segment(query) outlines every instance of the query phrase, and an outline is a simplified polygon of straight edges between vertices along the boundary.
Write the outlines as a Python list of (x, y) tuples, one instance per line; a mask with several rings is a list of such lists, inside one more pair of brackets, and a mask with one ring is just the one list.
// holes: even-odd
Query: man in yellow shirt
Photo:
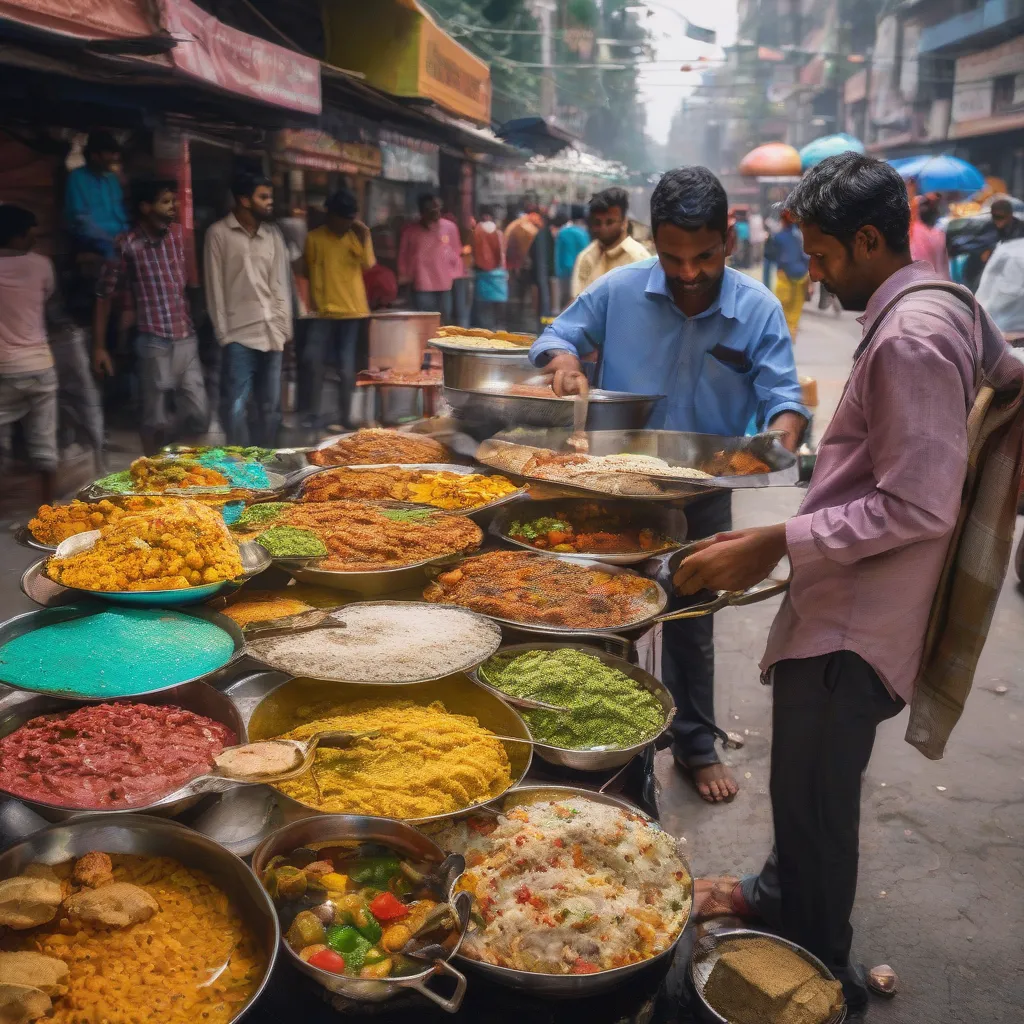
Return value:
[(594, 240), (577, 257), (571, 280), (571, 295), (574, 300), (594, 282), (613, 269), (650, 258), (652, 254), (629, 234), (628, 206), (628, 194), (623, 188), (613, 187), (597, 193), (591, 198), (589, 210), (590, 230)]
[(362, 273), (376, 264), (369, 228), (357, 218), (357, 201), (350, 191), (340, 190), (325, 202), (326, 223), (308, 234), (305, 257), (310, 286), (310, 300), (314, 317), (299, 355), (299, 408), (304, 428), (320, 428), (325, 425), (322, 410), (322, 389), (325, 364), (330, 360), (336, 366), (339, 379), (340, 425), (351, 430), (350, 408), (355, 382), (357, 347), (362, 323), (370, 314)]

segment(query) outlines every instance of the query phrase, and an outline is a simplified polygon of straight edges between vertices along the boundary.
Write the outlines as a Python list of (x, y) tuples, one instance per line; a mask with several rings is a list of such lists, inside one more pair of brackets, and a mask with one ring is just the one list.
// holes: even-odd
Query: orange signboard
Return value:
[(489, 122), (491, 103), (489, 66), (447, 35), (430, 20), (423, 18), (420, 23), (419, 91), (422, 96), (433, 100), (449, 111), (477, 122)]
[(0, 17), (56, 33), (86, 39), (102, 39), (144, 37), (154, 34), (158, 31), (146, 14), (146, 4), (140, 0), (0, 0)]

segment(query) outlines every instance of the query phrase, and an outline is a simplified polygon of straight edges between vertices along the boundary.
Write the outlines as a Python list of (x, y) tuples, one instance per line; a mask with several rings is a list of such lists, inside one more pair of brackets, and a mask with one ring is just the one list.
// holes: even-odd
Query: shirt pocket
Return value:
[(699, 430), (730, 435), (741, 435), (745, 433), (748, 423), (756, 408), (756, 398), (754, 388), (754, 368), (745, 369), (737, 362), (736, 366), (726, 364), (709, 351), (704, 354), (696, 400)]

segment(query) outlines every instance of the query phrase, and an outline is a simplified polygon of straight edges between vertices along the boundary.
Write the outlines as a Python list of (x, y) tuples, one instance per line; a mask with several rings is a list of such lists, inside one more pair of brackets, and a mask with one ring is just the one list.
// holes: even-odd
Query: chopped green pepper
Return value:
[(333, 926), (327, 929), (326, 938), (327, 945), (337, 952), (348, 954), (356, 947), (361, 938), (359, 932), (353, 927), (349, 925)]
[(357, 923), (357, 927), (360, 934), (368, 941), (372, 944), (378, 943), (382, 936), (382, 928), (379, 922), (370, 914), (367, 915), (368, 920), (363, 923)]
[(398, 858), (390, 857), (374, 857), (363, 859), (349, 871), (349, 877), (356, 884), (362, 886), (371, 886), (382, 889), (387, 888), (389, 880), (400, 872), (400, 862)]

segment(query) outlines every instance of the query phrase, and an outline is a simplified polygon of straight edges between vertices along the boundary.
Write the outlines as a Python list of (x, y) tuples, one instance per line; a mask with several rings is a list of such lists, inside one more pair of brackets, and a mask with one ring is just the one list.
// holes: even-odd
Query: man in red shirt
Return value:
[[(152, 454), (168, 443), (206, 430), (208, 423), (208, 402), (187, 293), (187, 266), (181, 226), (175, 223), (177, 214), (176, 183), (168, 180), (144, 180), (135, 183), (132, 190), (136, 226), (115, 241), (114, 256), (105, 266), (98, 283), (94, 322), (93, 367), (98, 374), (113, 374), (113, 362), (105, 344), (114, 293), (130, 288), (136, 312), (136, 353), (142, 405), (140, 431), (145, 453)], [(167, 400), (172, 395), (174, 406), (173, 419)]]

